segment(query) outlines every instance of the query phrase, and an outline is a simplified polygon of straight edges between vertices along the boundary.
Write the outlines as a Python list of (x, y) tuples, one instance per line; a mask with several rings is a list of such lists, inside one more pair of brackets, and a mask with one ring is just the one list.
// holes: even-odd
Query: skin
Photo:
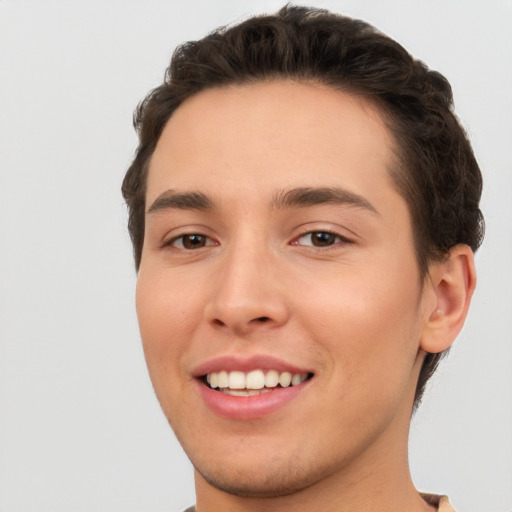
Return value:
[[(207, 90), (194, 95), (178, 108), (165, 127), (151, 161), (147, 189), (146, 232), (137, 289), (137, 310), (148, 368), (162, 409), (195, 468), (197, 507), (200, 512), (275, 510), (284, 511), (433, 510), (421, 498), (411, 482), (407, 458), (407, 440), (415, 387), (425, 352), (447, 349), (462, 326), (475, 282), (472, 254), (466, 246), (456, 246), (445, 262), (432, 264), (427, 280), (421, 281), (415, 254), (409, 209), (390, 178), (395, 144), (377, 107), (363, 99), (319, 85), (284, 80)], [(228, 419), (213, 412), (202, 400), (192, 371), (207, 360), (222, 355), (270, 355), (313, 372), (314, 377), (296, 398), (274, 413), (252, 420)], [(366, 205), (338, 201), (304, 206), (276, 204), (276, 197), (288, 189), (337, 187), (366, 201)], [(170, 193), (198, 192), (209, 197), (211, 209), (161, 205)], [(326, 246), (316, 246), (313, 233), (334, 233)], [(190, 249), (180, 237), (187, 234), (202, 235)]]

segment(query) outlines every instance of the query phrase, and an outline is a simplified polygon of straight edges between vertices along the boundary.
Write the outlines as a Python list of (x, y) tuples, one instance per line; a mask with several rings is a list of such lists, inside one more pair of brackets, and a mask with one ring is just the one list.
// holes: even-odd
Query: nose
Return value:
[(215, 283), (209, 300), (204, 311), (208, 322), (217, 329), (222, 329), (238, 336), (246, 336), (255, 331), (279, 327), (286, 323), (289, 317), (289, 310), (283, 283), (279, 276), (279, 266), (268, 250), (254, 247), (252, 243), (244, 244), (240, 243), (222, 256), (216, 268)]

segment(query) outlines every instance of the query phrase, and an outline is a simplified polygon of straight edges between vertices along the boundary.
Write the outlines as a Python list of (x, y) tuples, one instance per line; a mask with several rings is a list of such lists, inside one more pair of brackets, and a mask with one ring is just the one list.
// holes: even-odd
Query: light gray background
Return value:
[[(284, 1), (201, 0), (173, 1), (0, 1), (0, 512), (85, 512), (178, 511), (193, 502), (192, 471), (157, 405), (145, 368), (134, 311), (135, 276), (125, 224), (127, 215), (118, 189), (137, 143), (130, 121), (133, 108), (146, 92), (160, 82), (173, 48), (180, 42), (201, 37), (212, 28), (257, 13), (276, 10)], [(304, 3), (322, 6), (372, 22), (434, 68), (444, 73), (454, 86), (457, 111), (468, 129), (486, 180), (483, 206), (487, 221), (487, 238), (477, 257), (479, 286), (467, 324), (448, 360), (443, 365), (412, 427), (411, 453), (413, 477), (419, 489), (448, 493), (459, 512), (512, 512), (512, 169), (512, 2), (508, 0), (464, 1), (312, 0)]]

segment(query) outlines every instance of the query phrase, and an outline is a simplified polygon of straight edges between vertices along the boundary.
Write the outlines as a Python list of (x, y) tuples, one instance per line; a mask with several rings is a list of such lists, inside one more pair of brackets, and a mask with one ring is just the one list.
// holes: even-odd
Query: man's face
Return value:
[(388, 173), (394, 164), (392, 139), (377, 109), (361, 98), (321, 86), (277, 81), (207, 90), (188, 99), (171, 117), (158, 143), (150, 165), (147, 192), (146, 232), (137, 289), (137, 308), (147, 364), (161, 406), (201, 479), (227, 492), (249, 496), (275, 496), (292, 492), (363, 465), (369, 473), (404, 449), (413, 398), (422, 357), (419, 345), (425, 320), (430, 313), (415, 258), (411, 220), (405, 200), (398, 194)]

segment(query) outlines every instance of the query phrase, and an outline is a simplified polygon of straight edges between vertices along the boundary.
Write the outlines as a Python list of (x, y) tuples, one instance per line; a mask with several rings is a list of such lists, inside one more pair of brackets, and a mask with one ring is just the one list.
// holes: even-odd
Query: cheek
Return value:
[(136, 299), (136, 305), (141, 337), (148, 369), (157, 393), (160, 387), (166, 385), (167, 381), (174, 380), (183, 372), (180, 366), (181, 357), (186, 348), (194, 323), (191, 319), (195, 318), (193, 305), (192, 294), (183, 294), (179, 288), (176, 292), (175, 287), (180, 285), (161, 273), (153, 274), (141, 269), (137, 282)]
[[(330, 363), (338, 379), (342, 379), (345, 385), (349, 381), (364, 381), (365, 385), (359, 387), (362, 393), (371, 388), (373, 383), (382, 389), (388, 383), (392, 386), (397, 385), (408, 378), (417, 353), (419, 342), (419, 316), (417, 307), (420, 289), (413, 272), (406, 272), (403, 267), (401, 272), (388, 265), (386, 274), (379, 272), (378, 267), (361, 272), (353, 271), (332, 280), (327, 290), (324, 288), (310, 294), (311, 300), (306, 317), (310, 319), (309, 330), (315, 333), (315, 341), (322, 346), (330, 356)], [(339, 389), (347, 389), (344, 384)]]
[(202, 309), (198, 305), (194, 290), (187, 290), (187, 283), (180, 282), (175, 276), (169, 276), (162, 272), (151, 272), (146, 268), (141, 268), (137, 282), (136, 299), (137, 312), (146, 363), (155, 393), (166, 416), (173, 428), (186, 418), (189, 409), (186, 400), (190, 378), (184, 368), (184, 358)]
[[(136, 294), (136, 306), (139, 323), (144, 343), (147, 339), (153, 344), (172, 345), (178, 335), (189, 328), (194, 315), (197, 315), (198, 305), (197, 291), (191, 285), (189, 280), (181, 281), (174, 275), (162, 271), (154, 272), (142, 268), (138, 275)], [(145, 332), (149, 335), (144, 336)]]

